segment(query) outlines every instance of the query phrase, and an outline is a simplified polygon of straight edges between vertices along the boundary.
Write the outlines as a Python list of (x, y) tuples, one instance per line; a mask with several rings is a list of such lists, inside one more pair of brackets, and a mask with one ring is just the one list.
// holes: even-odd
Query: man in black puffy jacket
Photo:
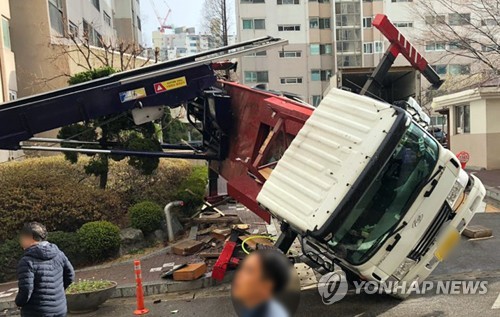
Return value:
[(17, 306), (21, 307), (21, 315), (24, 317), (62, 317), (67, 315), (67, 307), (65, 294), (65, 290), (74, 280), (74, 270), (71, 264), (63, 252), (59, 250), (57, 246), (46, 241), (47, 237), (47, 229), (41, 224), (36, 222), (32, 222), (24, 225), (21, 231), (20, 238), (20, 242), (25, 252), (18, 265), (18, 279), (19, 291), (15, 301)]

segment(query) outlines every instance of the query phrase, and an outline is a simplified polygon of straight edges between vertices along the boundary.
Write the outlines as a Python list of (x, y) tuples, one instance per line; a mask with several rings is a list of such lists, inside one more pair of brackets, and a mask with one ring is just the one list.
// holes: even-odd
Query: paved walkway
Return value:
[[(157, 251), (152, 254), (142, 256), (141, 261), (143, 282), (152, 282), (161, 280), (161, 273), (178, 264), (201, 262), (204, 260), (196, 255), (188, 256), (180, 256), (170, 253), (170, 247), (167, 247), (162, 250)], [(103, 279), (116, 281), (118, 285), (131, 284), (135, 283), (133, 260), (127, 260), (126, 262), (100, 265), (95, 267), (81, 269), (76, 272), (76, 279)], [(249, 233), (267, 233), (266, 223), (252, 212), (240, 204), (230, 203), (219, 208), (222, 211), (227, 214), (237, 214), (243, 222), (250, 225)], [(6, 299), (14, 296), (17, 291), (17, 281), (8, 283), (0, 284), (0, 300)], [(219, 244), (218, 249), (211, 249), (211, 251), (222, 251), (222, 244)], [(215, 259), (211, 262), (215, 263)]]

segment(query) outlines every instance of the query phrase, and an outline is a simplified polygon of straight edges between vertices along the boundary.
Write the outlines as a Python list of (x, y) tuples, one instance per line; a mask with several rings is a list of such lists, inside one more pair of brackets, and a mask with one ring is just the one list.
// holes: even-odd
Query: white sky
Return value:
[[(168, 10), (165, 4), (166, 2), (172, 11), (167, 22), (168, 24), (173, 24), (177, 27), (186, 26), (190, 27), (194, 25), (197, 33), (203, 31), (201, 27), (201, 19), (204, 0), (145, 0), (141, 0), (141, 16), (143, 28), (143, 40), (146, 46), (151, 46), (151, 33), (158, 28), (159, 24), (154, 10), (151, 3), (153, 1), (160, 12), (160, 15), (163, 19)], [(235, 6), (231, 4), (231, 9)], [(233, 3), (233, 0), (228, 1)]]

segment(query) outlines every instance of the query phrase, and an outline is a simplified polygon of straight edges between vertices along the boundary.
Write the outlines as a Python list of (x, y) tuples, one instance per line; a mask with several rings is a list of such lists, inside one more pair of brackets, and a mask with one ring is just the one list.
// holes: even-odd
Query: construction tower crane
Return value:
[(162, 10), (159, 9), (154, 0), (150, 0), (151, 5), (155, 12), (158, 21), (160, 26), (158, 30), (162, 33), (164, 33), (166, 29), (173, 29), (173, 25), (171, 24), (167, 24), (167, 21), (172, 11), (165, 0), (162, 1), (164, 5), (168, 10), (165, 16), (163, 18), (161, 14)]

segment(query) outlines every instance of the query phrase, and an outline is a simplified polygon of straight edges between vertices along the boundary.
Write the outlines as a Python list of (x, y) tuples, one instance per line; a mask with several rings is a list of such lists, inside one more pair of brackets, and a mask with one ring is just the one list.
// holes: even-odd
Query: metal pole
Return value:
[(172, 207), (181, 206), (185, 205), (183, 201), (174, 201), (167, 204), (164, 209), (165, 217), (166, 218), (167, 230), (168, 240), (169, 242), (174, 240), (174, 234), (172, 225), (171, 210)]

